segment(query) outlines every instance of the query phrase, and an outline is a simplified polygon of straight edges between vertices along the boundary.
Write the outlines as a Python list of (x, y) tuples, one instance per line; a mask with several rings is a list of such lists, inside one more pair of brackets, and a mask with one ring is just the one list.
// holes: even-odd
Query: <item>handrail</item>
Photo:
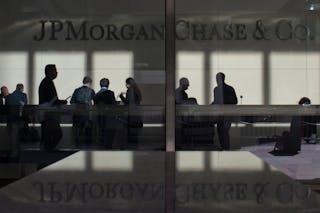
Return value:
[[(320, 105), (303, 106), (297, 105), (176, 105), (176, 116), (188, 116), (190, 115), (195, 116), (320, 116)], [(42, 107), (38, 105), (25, 105), (23, 110), (27, 113), (46, 112), (52, 112), (64, 114), (69, 114), (85, 112), (90, 112), (96, 114), (125, 115), (129, 113), (131, 115), (165, 115), (165, 106), (157, 105), (145, 105), (133, 106), (115, 105), (95, 106), (67, 105), (52, 107)], [(21, 106), (14, 107), (0, 106), (0, 115), (4, 115), (8, 114), (9, 110), (20, 110)]]

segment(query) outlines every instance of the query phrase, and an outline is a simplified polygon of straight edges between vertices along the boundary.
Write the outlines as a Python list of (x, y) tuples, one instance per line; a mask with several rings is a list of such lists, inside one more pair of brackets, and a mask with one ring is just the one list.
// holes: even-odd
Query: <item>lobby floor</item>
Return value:
[(268, 152), (273, 151), (274, 144), (269, 144), (245, 147), (240, 150), (249, 151), (261, 159), (265, 162), (271, 165), (279, 170), (291, 178), (295, 180), (309, 180), (320, 179), (320, 144), (309, 144), (305, 143), (301, 145), (301, 151), (297, 154), (293, 156), (274, 156)]
[(0, 209), (2, 213), (29, 212), (66, 212), (70, 213), (99, 212), (166, 212), (167, 203), (166, 196), (171, 197), (174, 204), (174, 212), (201, 212), (205, 213), (218, 212), (265, 212), (319, 212), (320, 206), (320, 199), (319, 195), (300, 183), (294, 180), (248, 151), (213, 152), (195, 151), (187, 151), (172, 153), (149, 151), (79, 151), (37, 172), (0, 189)]

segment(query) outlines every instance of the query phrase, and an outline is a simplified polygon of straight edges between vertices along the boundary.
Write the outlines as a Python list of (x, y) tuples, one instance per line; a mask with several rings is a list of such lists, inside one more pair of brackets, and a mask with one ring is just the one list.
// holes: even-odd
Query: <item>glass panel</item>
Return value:
[[(135, 167), (131, 155), (109, 154), (106, 158), (103, 151), (91, 155), (89, 151), (165, 150), (165, 106), (165, 0), (147, 0), (124, 1), (102, 0), (68, 0), (64, 1), (52, 0), (39, 1), (35, 0), (26, 1), (14, 0), (0, 2), (0, 87), (6, 86), (11, 94), (0, 99), (0, 163), (4, 163), (3, 168), (0, 179), (0, 187), (37, 171), (57, 161), (83, 150), (89, 152), (76, 156), (76, 162), (62, 164), (58, 169), (64, 172), (95, 171), (103, 171), (130, 172)], [(156, 207), (162, 206), (159, 211), (163, 211), (163, 205), (161, 200)], [(18, 82), (22, 84), (16, 89)], [(25, 102), (25, 94), (29, 100)], [(160, 174), (162, 180), (164, 174)]]
[(95, 212), (99, 211), (120, 212), (151, 212), (161, 213), (165, 212), (164, 205), (164, 178), (165, 152), (159, 152), (101, 151), (81, 151), (71, 156), (51, 165), (44, 169), (11, 185), (4, 187), (0, 190), (1, 212), (19, 212), (23, 209), (28, 212), (37, 210), (43, 212), (47, 211), (50, 206), (50, 211), (69, 212)]
[[(273, 142), (284, 135), (299, 132), (297, 138), (304, 138), (302, 142), (317, 141), (317, 128), (319, 119), (316, 112), (306, 106), (319, 104), (319, 31), (317, 26), (319, 11), (317, 7), (318, 3), (314, 1), (272, 1), (267, 3), (248, 1), (241, 2), (229, 1), (207, 1), (197, 4), (192, 1), (184, 1), (176, 0), (176, 61), (177, 65), (176, 86), (176, 149), (181, 150), (205, 149), (222, 150), (238, 150), (244, 147), (257, 145), (263, 141)], [(292, 108), (283, 106), (278, 109), (278, 105), (293, 105)], [(282, 114), (276, 111), (280, 110)]]
[[(317, 132), (320, 120), (318, 115), (319, 89), (319, 5), (319, 1), (297, 1), (289, 0), (264, 2), (247, 0), (241, 1), (226, 1), (218, 0), (197, 2), (189, 0), (176, 0), (176, 65), (176, 148), (179, 152), (176, 158), (177, 171), (175, 181), (180, 184), (176, 192), (180, 197), (176, 201), (176, 212), (244, 212), (249, 209), (255, 212), (265, 212), (270, 210), (270, 204), (280, 212), (290, 208), (294, 211), (311, 211), (313, 204), (303, 205), (295, 195), (285, 197), (292, 191), (300, 191), (300, 185), (295, 182), (289, 183), (280, 176), (282, 172), (292, 179), (307, 185), (315, 190), (318, 183), (313, 178), (318, 177), (318, 165), (310, 163), (317, 153), (319, 138)], [(265, 198), (261, 204), (251, 192), (265, 180), (267, 184)], [(241, 186), (247, 192), (244, 198), (239, 194)], [(200, 152), (204, 150), (211, 150), (216, 152)], [(267, 178), (271, 173), (274, 178)], [(253, 155), (242, 151), (250, 151)], [(302, 166), (301, 161), (306, 162)]]
[[(274, 162), (268, 161), (271, 165), (264, 162), (265, 158), (262, 160), (250, 152), (207, 152), (193, 151), (191, 152), (177, 152), (176, 157), (177, 164), (176, 173), (176, 212), (247, 212), (249, 208), (253, 212), (264, 212), (268, 211), (285, 212), (289, 210), (293, 212), (308, 211), (312, 211), (317, 208), (318, 204), (319, 194), (314, 192), (307, 187), (297, 181), (299, 175), (307, 171), (292, 167), (291, 172), (285, 169), (286, 163), (284, 159), (279, 159), (277, 164), (278, 169), (272, 166)], [(189, 169), (182, 165), (186, 158), (188, 162)], [(295, 160), (300, 157), (294, 157)]]

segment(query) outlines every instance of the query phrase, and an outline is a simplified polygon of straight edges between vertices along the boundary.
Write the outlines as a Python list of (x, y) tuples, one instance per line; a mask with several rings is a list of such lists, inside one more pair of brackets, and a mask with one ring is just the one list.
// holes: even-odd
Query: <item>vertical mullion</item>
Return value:
[(174, 213), (175, 211), (175, 150), (175, 0), (165, 0), (165, 27), (166, 31), (165, 42), (165, 55), (166, 95), (166, 102), (165, 106), (166, 118), (166, 144), (165, 167), (165, 213)]
[(24, 86), (28, 88), (28, 94), (29, 104), (39, 104), (35, 102), (34, 91), (38, 91), (36, 89), (35, 83), (35, 79), (34, 71), (35, 73), (34, 62), (34, 51), (32, 50), (30, 50), (28, 56), (28, 66), (27, 64), (28, 70), (27, 69), (28, 74), (27, 81), (27, 85)]
[(166, 71), (165, 69), (166, 77), (166, 114), (166, 152), (175, 152), (175, 0), (166, 0), (166, 13), (165, 22), (166, 26), (165, 49), (165, 65)]
[(269, 65), (270, 59), (270, 51), (265, 51), (263, 57), (264, 64), (263, 65), (263, 100), (263, 104), (265, 105), (269, 105), (271, 101), (270, 96), (271, 91), (270, 90), (270, 63)]

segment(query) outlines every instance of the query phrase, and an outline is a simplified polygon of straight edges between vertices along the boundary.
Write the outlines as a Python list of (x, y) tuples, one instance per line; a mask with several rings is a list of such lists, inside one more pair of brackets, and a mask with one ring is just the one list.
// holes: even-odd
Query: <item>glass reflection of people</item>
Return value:
[[(107, 148), (112, 148), (112, 146), (114, 138), (115, 130), (117, 123), (117, 122), (114, 116), (109, 114), (103, 114), (99, 113), (98, 117), (99, 137), (99, 141)], [(100, 80), (100, 86), (101, 88), (94, 97), (94, 104), (98, 106), (99, 112), (100, 110), (102, 111), (104, 106), (109, 105), (115, 105), (116, 103), (115, 96), (113, 91), (109, 90), (109, 83), (110, 85), (109, 79), (105, 78), (104, 78)]]
[(16, 90), (12, 93), (7, 95), (5, 105), (9, 106), (8, 111), (7, 120), (8, 130), (10, 138), (11, 148), (11, 153), (12, 157), (18, 157), (20, 152), (20, 146), (19, 148), (20, 143), (19, 138), (19, 130), (27, 127), (28, 125), (28, 121), (23, 112), (23, 106), (27, 104), (28, 104), (28, 99), (26, 93), (22, 92), (24, 91), (24, 85), (20, 83), (16, 85)]
[(189, 98), (187, 93), (186, 92), (186, 91), (189, 87), (189, 80), (186, 78), (184, 77), (179, 80), (179, 86), (175, 91), (175, 100), (176, 104), (197, 104), (197, 100), (194, 98)]
[(95, 93), (93, 89), (91, 87), (92, 83), (92, 79), (90, 77), (86, 76), (87, 77), (84, 77), (82, 82), (83, 84), (82, 86), (74, 90), (70, 102), (72, 105), (76, 105), (75, 113), (73, 117), (73, 131), (75, 139), (75, 140), (78, 146), (81, 141), (83, 141), (87, 143), (89, 143), (91, 138), (92, 132), (92, 122), (90, 119), (89, 108), (92, 104)]
[(59, 100), (58, 97), (57, 93), (53, 80), (57, 78), (57, 74), (58, 74), (56, 67), (56, 65), (52, 64), (47, 64), (45, 68), (45, 78), (41, 81), (38, 92), (39, 92), (39, 104), (57, 105), (62, 104), (67, 104), (67, 101), (65, 100)]
[[(0, 104), (1, 106), (5, 105), (5, 98), (9, 93), (8, 88), (6, 86), (2, 86), (1, 88), (0, 99)], [(0, 107), (0, 114), (1, 112), (0, 120), (3, 122), (7, 122), (7, 113), (8, 115), (7, 108), (5, 107)]]
[(142, 96), (141, 91), (139, 87), (133, 78), (127, 78), (125, 82), (126, 84), (127, 90), (126, 92), (122, 92), (119, 96), (124, 104), (129, 106), (129, 113), (127, 122), (127, 126), (128, 136), (127, 140), (131, 145), (136, 146), (138, 142), (138, 137), (140, 133), (140, 130), (143, 126), (143, 122), (141, 116), (137, 115), (132, 115), (133, 111), (134, 111), (136, 110), (135, 106), (140, 105), (140, 104), (142, 100)]
[(122, 101), (125, 105), (140, 105), (141, 101), (142, 101), (142, 97), (141, 92), (138, 86), (133, 78), (127, 78), (126, 81), (127, 92), (123, 92), (119, 95)]
[(109, 90), (109, 83), (110, 85), (109, 79), (105, 78), (104, 78), (100, 80), (100, 86), (101, 88), (93, 98), (95, 106), (96, 105), (102, 105), (100, 104), (111, 105), (116, 104), (115, 96), (113, 91)]
[[(199, 125), (192, 119), (192, 116), (180, 116), (176, 118), (176, 146), (180, 148), (180, 147), (185, 146), (192, 146), (192, 145), (197, 139), (194, 135), (190, 135), (190, 132), (198, 134), (197, 133), (196, 127)], [(179, 86), (175, 91), (175, 101), (176, 105), (197, 104), (197, 100), (194, 98), (189, 98), (187, 93), (185, 92), (187, 91), (190, 85), (188, 78), (183, 77), (179, 79)]]
[(24, 105), (28, 104), (28, 100), (27, 95), (28, 94), (24, 93), (24, 85), (20, 83), (18, 85), (17, 83), (16, 90), (12, 93), (7, 95), (6, 98), (6, 105)]
[[(301, 117), (295, 117), (292, 119), (291, 126), (291, 132), (297, 134), (298, 134), (299, 138), (303, 139), (308, 143), (316, 143), (317, 126), (316, 125), (316, 118), (311, 116), (303, 116)], [(311, 100), (307, 97), (303, 97), (299, 100), (298, 104), (306, 107), (311, 105)], [(296, 123), (299, 122), (298, 124)]]
[(1, 89), (1, 91), (0, 98), (1, 96), (0, 105), (5, 105), (5, 98), (10, 94), (8, 88), (6, 86), (2, 86)]
[[(216, 79), (217, 85), (214, 89), (213, 94), (214, 92), (214, 99), (213, 104), (220, 105), (230, 104), (235, 105), (238, 103), (237, 97), (235, 91), (233, 87), (225, 83), (225, 74), (221, 72), (220, 72), (216, 74)], [(222, 150), (229, 150), (230, 148), (230, 140), (229, 131), (231, 126), (231, 122), (229, 118), (223, 116), (219, 116), (217, 120), (217, 128), (220, 145)]]
[(94, 99), (95, 92), (91, 87), (92, 83), (92, 79), (89, 77), (87, 76), (83, 78), (83, 85), (74, 91), (70, 101), (71, 104), (83, 104), (92, 105), (93, 97)]
[[(38, 90), (39, 96), (39, 104), (46, 106), (56, 106), (64, 104), (68, 104), (66, 100), (59, 100), (57, 92), (53, 80), (57, 78), (58, 73), (55, 64), (48, 64), (45, 68), (45, 78), (41, 82)], [(43, 121), (41, 123), (41, 133), (43, 145), (43, 148), (48, 151), (54, 150), (62, 137), (62, 132), (59, 121), (59, 114), (52, 112), (45, 113)]]

